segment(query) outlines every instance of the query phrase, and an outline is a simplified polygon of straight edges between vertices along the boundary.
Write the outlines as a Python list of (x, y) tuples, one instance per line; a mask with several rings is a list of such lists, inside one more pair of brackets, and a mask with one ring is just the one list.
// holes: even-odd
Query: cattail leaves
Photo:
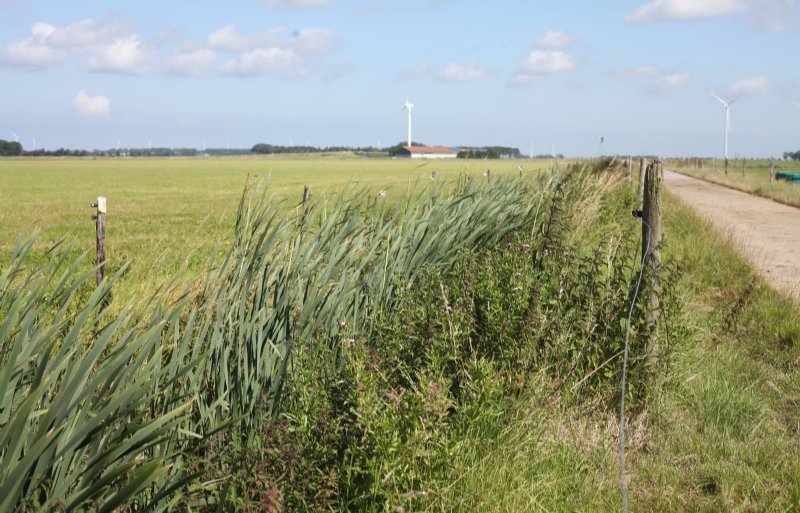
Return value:
[(32, 241), (21, 241), (0, 277), (0, 512), (59, 507), (111, 511), (122, 505), (136, 503), (138, 508), (165, 509), (197, 474), (186, 469), (186, 456), (201, 449), (208, 436), (232, 425), (245, 437), (260, 422), (278, 415), (282, 388), (289, 372), (293, 348), (317, 337), (331, 342), (330, 358), (337, 356), (341, 322), (353, 333), (368, 331), (376, 313), (393, 306), (399, 287), (413, 283), (424, 266), (449, 266), (463, 249), (495, 244), (511, 232), (529, 224), (547, 187), (532, 188), (522, 180), (496, 180), (490, 185), (462, 181), (450, 191), (438, 183), (398, 205), (389, 205), (387, 197), (365, 203), (363, 190), (345, 191), (322, 209), (310, 204), (301, 216), (287, 217), (282, 203), (264, 190), (246, 191), (240, 203), (231, 246), (196, 289), (169, 303), (151, 301), (145, 315), (126, 307), (110, 307), (109, 295), (119, 275), (94, 288), (94, 270), (84, 272), (62, 247), (52, 249), (43, 263), (31, 267), (28, 257)]

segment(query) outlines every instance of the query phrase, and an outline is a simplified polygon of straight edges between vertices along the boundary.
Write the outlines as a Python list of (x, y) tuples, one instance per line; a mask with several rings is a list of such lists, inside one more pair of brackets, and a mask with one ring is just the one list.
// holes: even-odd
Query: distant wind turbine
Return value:
[(15, 142), (19, 142), (20, 137), (19, 136), (19, 135), (12, 131), (11, 133), (12, 133)]
[(408, 112), (408, 136), (407, 134), (408, 142), (408, 146), (412, 146), (412, 111), (414, 107), (414, 104), (410, 103), (408, 96), (403, 109)]
[(739, 96), (728, 102), (727, 102), (717, 95), (712, 92), (710, 94), (722, 104), (724, 108), (724, 157), (727, 162), (728, 158), (728, 137), (731, 124), (730, 121), (730, 106), (742, 96)]
[(32, 151), (36, 151), (36, 138), (34, 137), (32, 137)]

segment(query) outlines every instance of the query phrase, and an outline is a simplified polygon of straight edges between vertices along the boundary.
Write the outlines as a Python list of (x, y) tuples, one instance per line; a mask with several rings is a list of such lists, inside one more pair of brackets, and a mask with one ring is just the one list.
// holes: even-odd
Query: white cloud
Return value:
[(577, 40), (574, 36), (568, 33), (555, 30), (550, 30), (541, 38), (537, 42), (537, 46), (542, 49), (559, 50), (571, 47)]
[(364, 3), (363, 3), (354, 9), (354, 14), (360, 15), (378, 12), (384, 8), (386, 1), (384, 0), (370, 0)]
[(577, 61), (572, 55), (564, 51), (552, 50), (533, 50), (520, 64), (519, 69), (520, 73), (528, 75), (542, 75), (559, 73), (574, 70), (577, 66)]
[(55, 47), (49, 44), (49, 39), (57, 29), (52, 25), (44, 23), (35, 23), (31, 29), (31, 35), (22, 40), (10, 43), (0, 51), (0, 63), (31, 70), (42, 70), (60, 64), (66, 59), (68, 52), (64, 49)]
[(625, 16), (625, 20), (633, 22), (642, 22), (691, 19), (718, 17), (741, 13), (747, 10), (748, 6), (745, 0), (654, 0), (641, 6), (631, 14)]
[(97, 96), (90, 96), (86, 94), (85, 90), (80, 90), (72, 101), (72, 104), (78, 112), (85, 116), (98, 118), (107, 117), (110, 115), (110, 101), (108, 97), (99, 95)]
[(221, 74), (239, 76), (275, 75), (284, 78), (296, 78), (307, 76), (311, 73), (304, 63), (302, 58), (292, 49), (272, 47), (273, 48), (260, 48), (243, 53), (238, 57), (223, 64), (220, 68)]
[(204, 76), (212, 73), (218, 55), (212, 50), (201, 48), (193, 50), (182, 51), (174, 55), (168, 59), (164, 66), (164, 70), (169, 74), (185, 76)]
[(333, 0), (264, 0), (268, 5), (293, 8), (305, 8), (322, 7), (331, 4)]
[(277, 27), (267, 31), (250, 34), (240, 34), (234, 25), (227, 25), (212, 33), (208, 38), (208, 45), (214, 49), (238, 53), (264, 48), (276, 47), (292, 49), (301, 54), (322, 54), (330, 52), (335, 46), (337, 39), (333, 31), (319, 28), (311, 28), (300, 30), (290, 34), (282, 27)]
[(680, 74), (676, 73), (674, 74), (665, 74), (657, 78), (653, 85), (653, 88), (656, 92), (667, 93), (675, 92), (684, 86), (691, 79), (691, 75), (687, 74)]
[(609, 72), (609, 76), (625, 79), (640, 79), (644, 81), (644, 90), (652, 94), (666, 94), (675, 92), (685, 86), (692, 78), (690, 74), (669, 72), (653, 66), (642, 66), (623, 71), (615, 71)]
[(752, 94), (765, 93), (770, 89), (771, 83), (770, 79), (763, 75), (740, 80), (736, 82), (729, 88), (729, 92), (733, 95)]
[(487, 77), (488, 73), (487, 70), (475, 64), (467, 64), (451, 63), (446, 65), (439, 75), (440, 80), (452, 82), (464, 82), (480, 80)]
[(62, 64), (68, 57), (76, 55), (92, 55), (88, 67), (93, 70), (132, 73), (140, 72), (131, 68), (133, 64), (139, 66), (143, 65), (145, 49), (141, 37), (135, 34), (129, 24), (117, 21), (99, 22), (87, 19), (61, 28), (47, 23), (36, 23), (32, 26), (30, 35), (22, 40), (10, 43), (0, 51), (0, 62), (27, 69), (40, 70)]
[(748, 21), (749, 25), (757, 29), (767, 31), (778, 32), (793, 28), (800, 27), (800, 13), (797, 8), (798, 4), (797, 0), (756, 0), (752, 7), (750, 19)]
[(135, 75), (147, 74), (151, 69), (153, 54), (151, 50), (137, 34), (126, 37), (116, 39), (111, 42), (96, 49), (87, 64), (88, 70)]

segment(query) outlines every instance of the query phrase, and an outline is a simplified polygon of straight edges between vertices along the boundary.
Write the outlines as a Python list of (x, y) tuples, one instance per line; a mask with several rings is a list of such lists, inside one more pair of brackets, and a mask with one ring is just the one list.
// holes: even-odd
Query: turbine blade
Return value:
[(730, 105), (732, 104), (744, 96), (744, 94), (741, 94), (739, 95), (729, 102), (728, 101), (728, 105)]
[(726, 106), (729, 104), (726, 102), (721, 98), (713, 92), (709, 93), (720, 102), (724, 105)]

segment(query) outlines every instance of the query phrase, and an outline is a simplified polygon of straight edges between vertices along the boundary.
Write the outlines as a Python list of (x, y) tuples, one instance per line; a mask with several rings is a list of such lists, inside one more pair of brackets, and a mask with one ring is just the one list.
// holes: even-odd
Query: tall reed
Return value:
[(40, 509), (86, 509), (110, 511), (125, 503), (137, 510), (166, 510), (174, 507), (189, 483), (207, 488), (187, 462), (187, 454), (204, 454), (204, 442), (216, 432), (232, 425), (247, 439), (255, 423), (278, 414), (283, 383), (291, 367), (292, 348), (317, 336), (330, 340), (330, 358), (335, 358), (345, 330), (366, 330), (375, 311), (392, 307), (398, 286), (409, 286), (424, 265), (445, 266), (452, 263), (462, 249), (496, 244), (507, 234), (529, 225), (549, 191), (545, 178), (536, 184), (520, 179), (478, 184), (465, 179), (454, 186), (438, 185), (391, 205), (381, 195), (365, 202), (363, 190), (348, 190), (334, 198), (329, 209), (318, 203), (306, 214), (285, 215), (284, 205), (264, 188), (242, 196), (231, 246), (199, 284), (172, 300), (152, 299), (144, 318), (130, 307), (112, 310), (108, 300), (119, 275), (92, 289), (93, 272), (79, 273), (79, 261), (70, 261), (62, 247), (53, 248), (43, 265), (30, 264), (31, 241), (20, 242), (9, 264), (0, 274), (0, 512)]

